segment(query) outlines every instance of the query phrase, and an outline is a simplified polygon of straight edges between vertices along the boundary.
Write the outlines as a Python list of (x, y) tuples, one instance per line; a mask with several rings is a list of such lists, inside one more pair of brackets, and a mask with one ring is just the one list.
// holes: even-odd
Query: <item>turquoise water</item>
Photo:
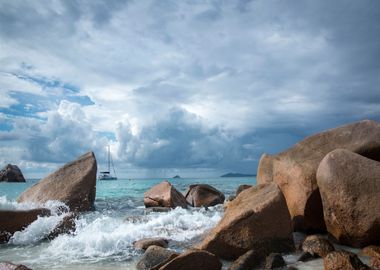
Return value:
[[(18, 263), (22, 263), (35, 269), (135, 269), (136, 262), (143, 253), (133, 248), (133, 241), (148, 237), (165, 237), (170, 239), (169, 248), (181, 251), (192, 245), (201, 239), (204, 233), (216, 225), (223, 215), (223, 209), (222, 205), (211, 207), (207, 210), (203, 208), (176, 209), (166, 213), (154, 213), (146, 211), (143, 204), (143, 194), (151, 187), (165, 179), (121, 179), (114, 181), (97, 181), (97, 188), (95, 206), (95, 211), (81, 215), (76, 222), (76, 232), (71, 235), (62, 235), (51, 241), (44, 240), (44, 236), (48, 234), (65, 215), (57, 211), (60, 202), (52, 202), (45, 206), (53, 210), (53, 217), (40, 218), (23, 231), (15, 234), (7, 244), (0, 245), (0, 261), (9, 260)], [(168, 179), (179, 191), (184, 192), (190, 184), (201, 183), (209, 184), (223, 192), (226, 197), (234, 194), (238, 186), (242, 184), (256, 184), (256, 177), (241, 177), (243, 178), (173, 179)], [(39, 180), (30, 180), (25, 183), (0, 183), (0, 209), (23, 209), (33, 207), (29, 205), (15, 203), (15, 200), (21, 192)]]

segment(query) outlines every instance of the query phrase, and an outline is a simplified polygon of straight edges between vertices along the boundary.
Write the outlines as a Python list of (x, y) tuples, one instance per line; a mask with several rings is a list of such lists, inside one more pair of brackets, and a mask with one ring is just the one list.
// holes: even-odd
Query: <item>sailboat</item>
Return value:
[[(108, 163), (108, 171), (101, 171), (99, 175), (98, 180), (117, 180), (117, 179), (113, 163), (112, 158), (110, 152), (110, 146), (108, 145)], [(112, 166), (113, 170), (115, 176), (112, 176), (110, 172), (110, 166), (112, 162)]]

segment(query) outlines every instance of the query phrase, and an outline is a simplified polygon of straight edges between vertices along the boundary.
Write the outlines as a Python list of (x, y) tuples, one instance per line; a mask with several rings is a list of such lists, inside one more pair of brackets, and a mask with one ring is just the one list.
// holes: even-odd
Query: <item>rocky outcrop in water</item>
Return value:
[(353, 253), (346, 251), (333, 251), (324, 257), (323, 264), (324, 262), (324, 269), (327, 270), (370, 270), (369, 267), (362, 263), (360, 259)]
[(96, 194), (96, 181), (97, 163), (93, 152), (89, 152), (81, 156), (76, 160), (66, 164), (61, 168), (46, 177), (22, 193), (17, 200), (19, 202), (26, 202), (43, 203), (49, 200), (57, 200), (65, 203), (73, 211), (86, 211), (94, 209), (94, 202)]
[(293, 221), (294, 229), (304, 231), (325, 231), (322, 205), (316, 179), (316, 172), (320, 162), (328, 153), (338, 148), (343, 148), (375, 160), (380, 160), (380, 124), (373, 121), (365, 120), (359, 122), (325, 131), (311, 136), (298, 143), (291, 148), (277, 155), (272, 156), (266, 155), (261, 158), (258, 169), (257, 182), (259, 184), (270, 182), (276, 182), (284, 194)]
[(338, 149), (329, 153), (322, 161), (319, 166), (317, 174), (317, 180), (323, 203), (324, 217), (329, 234), (341, 243), (356, 247), (363, 247), (367, 245), (380, 243), (380, 162), (372, 160), (360, 155), (344, 149)]
[(223, 193), (211, 186), (206, 184), (193, 184), (195, 185), (190, 185), (188, 189), (185, 194), (186, 201), (193, 207), (212, 206), (219, 204), (223, 204), (225, 197)]
[(199, 247), (225, 259), (235, 259), (251, 249), (263, 257), (272, 252), (283, 252), (292, 250), (294, 246), (293, 247), (291, 220), (283, 194), (276, 185), (272, 184), (259, 185), (245, 190), (234, 200), (228, 203), (225, 213), (222, 219), (203, 241)]
[(228, 269), (229, 270), (250, 270), (254, 268), (252, 267), (259, 265), (262, 258), (257, 255), (254, 250), (250, 250), (245, 253), (237, 258), (230, 266)]
[(200, 270), (220, 270), (222, 266), (221, 262), (218, 259), (215, 255), (203, 250), (190, 250), (181, 254), (170, 261), (158, 269), (161, 270), (195, 270), (193, 269)]
[(154, 186), (146, 192), (144, 194), (144, 203), (145, 207), (167, 207), (174, 208), (178, 207), (187, 208), (187, 202), (184, 196), (178, 191), (167, 181), (164, 181)]
[(137, 263), (136, 268), (138, 270), (156, 270), (160, 269), (160, 267), (164, 265), (179, 255), (179, 254), (173, 251), (157, 246), (150, 246), (145, 252), (139, 262)]
[(138, 240), (134, 242), (133, 241), (133, 246), (138, 249), (142, 249), (145, 250), (151, 246), (157, 246), (165, 248), (168, 246), (168, 242), (170, 242), (165, 238), (145, 238), (143, 239)]
[(332, 245), (328, 239), (326, 239), (319, 235), (311, 235), (306, 237), (302, 245), (302, 250), (307, 253), (314, 257), (324, 257), (329, 253), (335, 250), (334, 246)]
[(24, 265), (17, 265), (10, 262), (0, 262), (0, 270), (33, 270)]
[(25, 182), (25, 179), (21, 171), (17, 165), (7, 164), (4, 168), (0, 170), (0, 182), (4, 181), (5, 182)]
[(13, 234), (18, 231), (22, 231), (24, 229), (37, 219), (40, 215), (41, 217), (46, 216), (50, 216), (51, 213), (49, 209), (41, 208), (40, 209), (24, 210), (20, 211), (16, 210), (0, 210), (0, 243), (8, 242), (8, 241)]

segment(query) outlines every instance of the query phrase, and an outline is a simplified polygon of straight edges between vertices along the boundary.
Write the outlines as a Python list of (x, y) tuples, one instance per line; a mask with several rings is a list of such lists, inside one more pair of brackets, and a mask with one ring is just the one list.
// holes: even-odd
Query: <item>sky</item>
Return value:
[(17, 164), (28, 178), (42, 177), (67, 162), (90, 150), (96, 154), (99, 170), (106, 170), (106, 149), (109, 144), (118, 176), (127, 178), (148, 177), (169, 177), (179, 174), (183, 177), (214, 177), (228, 172), (255, 173), (261, 153), (276, 154), (313, 133), (363, 119), (380, 120), (380, 1), (374, 0), (329, 0), (203, 1), (163, 1), (63, 0), (42, 1), (0, 0), (0, 166), (10, 163)]

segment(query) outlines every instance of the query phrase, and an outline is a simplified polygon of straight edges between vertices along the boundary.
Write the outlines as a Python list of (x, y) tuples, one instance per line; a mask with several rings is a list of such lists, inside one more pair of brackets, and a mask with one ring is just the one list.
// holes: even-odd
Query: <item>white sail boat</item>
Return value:
[[(110, 147), (108, 144), (108, 171), (101, 171), (99, 175), (98, 180), (117, 180), (117, 179), (114, 167), (112, 158), (110, 152)], [(110, 168), (112, 162), (112, 166), (113, 170), (115, 176), (112, 176), (110, 172)]]

